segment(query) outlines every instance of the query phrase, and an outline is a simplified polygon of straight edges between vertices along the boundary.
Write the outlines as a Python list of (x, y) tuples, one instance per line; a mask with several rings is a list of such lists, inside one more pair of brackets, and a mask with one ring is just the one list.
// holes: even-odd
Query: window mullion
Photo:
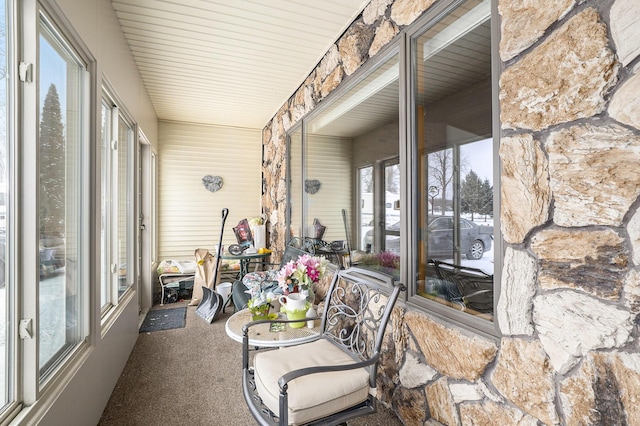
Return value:
[(460, 147), (459, 145), (455, 145), (452, 149), (453, 157), (453, 177), (452, 194), (453, 224), (454, 222), (453, 231), (453, 255), (454, 263), (460, 266), (462, 261), (461, 246), (461, 231), (458, 225), (460, 222), (461, 207), (460, 198), (460, 178), (461, 170)]

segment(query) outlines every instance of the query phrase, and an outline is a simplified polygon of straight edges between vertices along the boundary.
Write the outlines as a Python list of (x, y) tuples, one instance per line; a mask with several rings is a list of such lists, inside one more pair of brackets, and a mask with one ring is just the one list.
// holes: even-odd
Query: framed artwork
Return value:
[(244, 248), (249, 246), (249, 245), (253, 244), (253, 238), (250, 226), (246, 218), (240, 221), (237, 226), (233, 228), (237, 241), (240, 246)]

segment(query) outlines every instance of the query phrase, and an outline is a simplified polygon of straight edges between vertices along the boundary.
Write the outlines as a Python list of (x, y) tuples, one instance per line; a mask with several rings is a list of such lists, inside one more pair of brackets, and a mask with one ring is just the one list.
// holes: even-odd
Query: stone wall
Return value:
[[(405, 425), (439, 424), (454, 425), (559, 425), (640, 424), (640, 351), (637, 343), (640, 306), (640, 65), (640, 2), (636, 0), (561, 0), (545, 2), (500, 0), (498, 5), (501, 18), (500, 60), (501, 155), (501, 219), (505, 251), (497, 318), (502, 338), (494, 340), (483, 338), (406, 307), (397, 307), (387, 336), (379, 390), (380, 400), (393, 408)], [(283, 246), (285, 191), (285, 132), (393, 37), (430, 7), (433, 1), (373, 0), (264, 130), (265, 157), (263, 165), (266, 191), (262, 204), (271, 221), (271, 245)]]

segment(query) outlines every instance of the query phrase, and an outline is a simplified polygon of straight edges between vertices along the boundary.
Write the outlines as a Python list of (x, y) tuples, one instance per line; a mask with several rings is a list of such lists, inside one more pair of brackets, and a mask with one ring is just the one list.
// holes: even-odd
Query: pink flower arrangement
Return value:
[(380, 265), (386, 267), (399, 269), (399, 265), (400, 257), (398, 254), (391, 252), (387, 251), (383, 251), (377, 255), (378, 259)]
[(283, 289), (285, 295), (294, 292), (302, 290), (308, 290), (312, 284), (319, 281), (326, 274), (326, 267), (329, 262), (323, 257), (317, 257), (306, 254), (301, 256), (296, 260), (292, 260), (283, 266), (278, 273), (277, 278), (279, 286)]

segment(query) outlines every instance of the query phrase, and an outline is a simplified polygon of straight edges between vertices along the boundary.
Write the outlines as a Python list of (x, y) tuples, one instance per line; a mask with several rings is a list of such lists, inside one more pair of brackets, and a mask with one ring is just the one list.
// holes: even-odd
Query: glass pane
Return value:
[[(475, 142), (467, 143), (460, 146), (461, 168), (459, 201), (460, 199), (460, 229), (461, 246), (468, 249), (465, 252), (466, 259), (462, 260), (462, 264), (471, 267), (478, 268), (489, 274), (493, 274), (494, 268), (494, 254), (492, 241), (493, 231), (493, 143), (492, 139), (488, 138)], [(479, 239), (475, 233), (476, 225), (478, 226)]]
[(290, 235), (287, 237), (302, 237), (302, 133), (299, 129), (290, 136), (289, 155), (289, 197), (289, 229)]
[[(398, 164), (399, 148), (399, 59), (396, 53), (374, 69), (360, 81), (325, 107), (306, 125), (304, 191), (307, 235), (313, 235), (317, 228), (313, 223), (316, 219), (324, 229), (322, 236), (323, 241), (344, 241), (354, 235), (358, 236), (356, 245), (365, 253), (354, 253), (350, 261), (390, 274), (399, 275), (399, 228), (393, 230), (391, 226), (399, 221), (399, 203), (400, 185)], [(387, 218), (389, 222), (389, 236), (395, 238), (396, 251), (386, 252), (382, 246), (387, 230)], [(385, 169), (385, 162), (390, 158), (395, 159), (389, 170)], [(390, 208), (385, 208), (388, 201)]]
[(118, 292), (119, 298), (133, 283), (133, 271), (128, 267), (128, 262), (131, 258), (132, 242), (130, 238), (134, 235), (131, 229), (133, 222), (133, 214), (131, 202), (133, 180), (132, 175), (131, 155), (133, 132), (130, 126), (120, 116), (118, 126), (118, 144), (117, 153), (118, 157), (117, 164), (118, 169), (117, 173), (118, 185), (118, 219), (117, 264)]
[(10, 333), (9, 302), (7, 280), (6, 258), (8, 238), (8, 216), (8, 203), (10, 199), (7, 186), (8, 178), (8, 137), (9, 124), (8, 95), (8, 81), (7, 77), (9, 45), (7, 35), (10, 33), (6, 17), (7, 13), (6, 2), (0, 2), (0, 323), (0, 405), (8, 404), (10, 397), (9, 390), (11, 365), (9, 365), (9, 355), (13, 343)]
[(110, 160), (111, 151), (110, 147), (111, 133), (111, 108), (103, 102), (101, 110), (101, 156), (102, 160), (101, 167), (101, 219), (100, 226), (101, 248), (101, 310), (103, 310), (111, 303), (110, 290), (110, 279), (111, 275), (110, 271), (109, 232), (109, 223), (110, 213), (109, 206), (111, 206), (109, 178), (111, 174), (109, 173), (111, 161)]
[(306, 210), (306, 223), (305, 236), (326, 242), (337, 241), (346, 241), (345, 226), (342, 210), (351, 211), (352, 201), (353, 175), (351, 167), (351, 147), (349, 141), (336, 136), (308, 135), (305, 146), (305, 158), (304, 195)]
[(453, 249), (453, 224), (451, 217), (453, 214), (453, 182), (454, 178), (453, 167), (453, 149), (442, 149), (428, 154), (428, 161), (427, 168), (429, 173), (427, 177), (427, 183), (426, 187), (430, 189), (432, 194), (436, 194), (432, 199), (431, 218), (428, 222), (429, 244), (427, 244), (428, 258), (435, 258), (439, 256), (452, 261), (454, 256)]
[(415, 116), (425, 118), (416, 122), (419, 188), (417, 225), (420, 229), (418, 251), (418, 294), (447, 306), (491, 320), (493, 319), (493, 148), (491, 129), (491, 60), (490, 1), (468, 0), (413, 41), (413, 60), (415, 64)]
[(39, 95), (40, 102), (39, 117), (40, 122), (39, 141), (39, 176), (40, 182), (39, 205), (40, 263), (39, 300), (39, 364), (43, 377), (82, 336), (80, 269), (82, 193), (81, 195), (81, 155), (83, 127), (82, 119), (83, 79), (84, 68), (66, 44), (51, 30), (46, 22), (41, 21), (39, 43), (39, 74), (40, 78)]
[(400, 209), (399, 205), (400, 195), (400, 169), (396, 159), (391, 162), (396, 164), (391, 164), (385, 163), (384, 170), (384, 176), (385, 198), (384, 203), (385, 207), (384, 214), (384, 229), (383, 250), (391, 252), (400, 255)]
[(374, 182), (373, 171), (374, 167), (371, 166), (367, 167), (363, 167), (358, 170), (359, 180), (360, 201), (359, 208), (359, 225), (360, 232), (358, 240), (359, 244), (357, 248), (359, 250), (369, 252), (371, 251), (371, 244), (365, 241), (365, 235), (373, 229), (374, 223), (374, 191), (373, 186)]

